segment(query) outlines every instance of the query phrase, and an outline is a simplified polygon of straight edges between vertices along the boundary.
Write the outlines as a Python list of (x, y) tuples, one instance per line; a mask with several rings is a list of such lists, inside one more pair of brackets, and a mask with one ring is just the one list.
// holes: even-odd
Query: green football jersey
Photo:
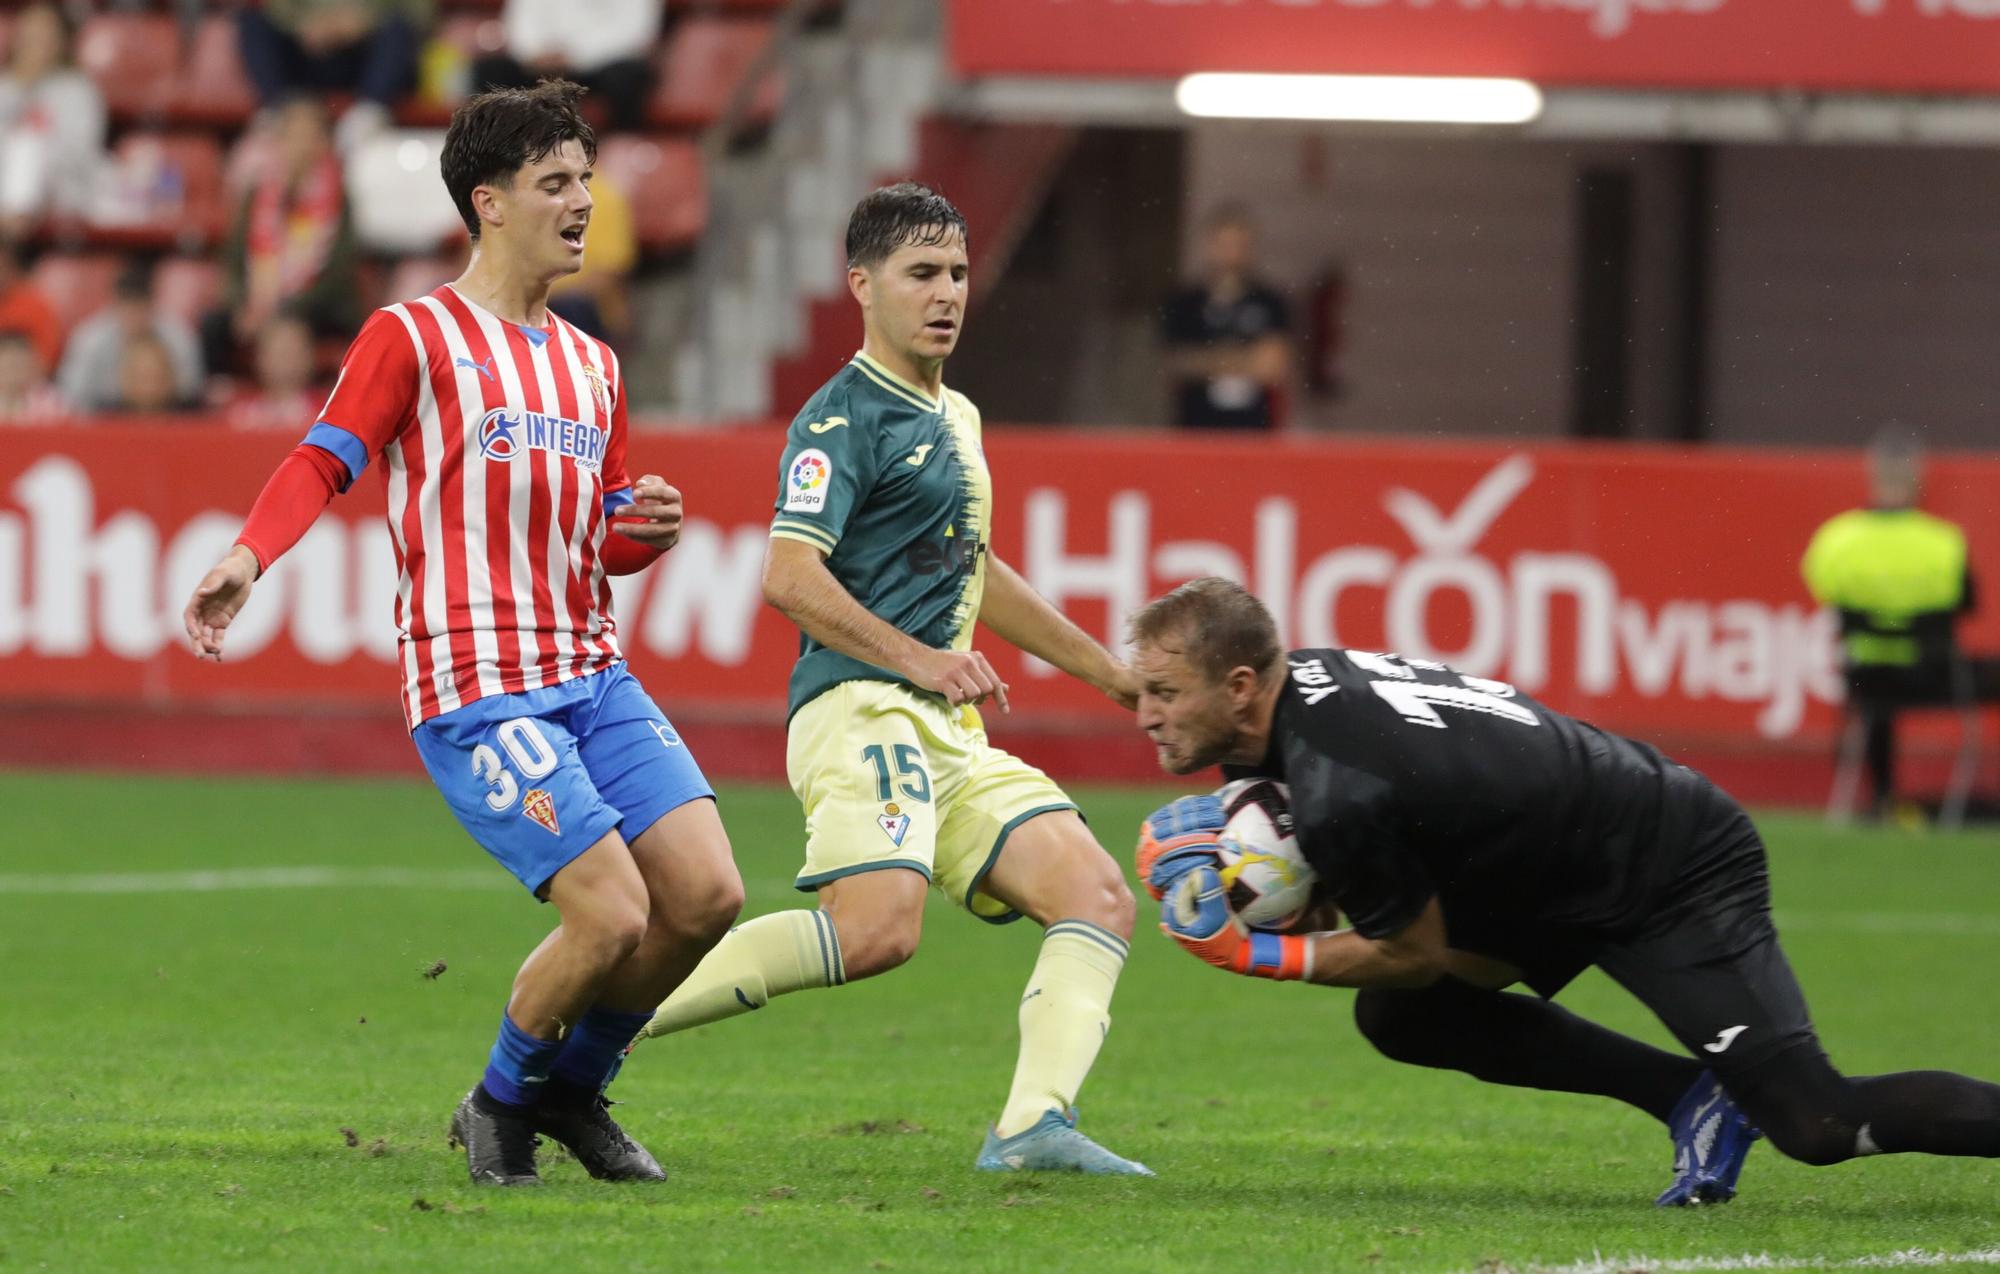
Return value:
[[(981, 446), (979, 412), (967, 398), (947, 388), (939, 400), (860, 353), (802, 408), (787, 434), (771, 536), (801, 541), (821, 549), (833, 578), (869, 612), (929, 647), (968, 650), (981, 601), (990, 531), (990, 481)], [(799, 658), (789, 682), (788, 716), (830, 686), (854, 679), (908, 682), (900, 675), (826, 648), (802, 632)]]

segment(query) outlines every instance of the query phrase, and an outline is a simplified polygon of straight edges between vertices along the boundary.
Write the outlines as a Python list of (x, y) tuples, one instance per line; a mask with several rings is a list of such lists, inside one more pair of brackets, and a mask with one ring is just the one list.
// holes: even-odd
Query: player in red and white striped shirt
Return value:
[(551, 1136), (601, 1179), (664, 1179), (658, 1164), (611, 1120), (600, 1094), (635, 1032), (735, 919), (743, 894), (710, 789), (678, 734), (622, 663), (606, 576), (643, 570), (678, 538), (682, 498), (658, 476), (626, 476), (626, 393), (615, 354), (545, 308), (550, 282), (580, 268), (590, 213), (594, 135), (576, 112), (577, 86), (549, 83), (474, 97), (456, 112), (444, 146), (443, 176), (475, 242), (471, 264), (454, 284), (375, 312), (356, 337), (321, 416), (264, 488), (235, 546), (198, 586), (184, 617), (196, 654), (219, 660), (227, 627), (262, 572), (301, 537), (330, 499), (376, 463), (387, 491), (389, 527), (400, 570), (397, 600), (403, 708), (424, 763), (465, 828), (537, 896), (556, 904), (562, 923), (521, 968), (483, 1079), (452, 1117), (475, 1183), (535, 1184), (534, 1135)]

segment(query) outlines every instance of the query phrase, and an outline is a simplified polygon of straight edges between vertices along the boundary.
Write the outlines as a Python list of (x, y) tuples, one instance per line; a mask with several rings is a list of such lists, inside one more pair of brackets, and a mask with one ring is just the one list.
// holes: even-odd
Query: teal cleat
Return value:
[(1149, 1177), (1156, 1175), (1141, 1163), (1121, 1158), (1076, 1130), (1076, 1112), (1072, 1109), (1068, 1111), (1051, 1110), (1027, 1130), (1003, 1139), (990, 1127), (975, 1165), (978, 1170), (996, 1172), (1021, 1171), (1074, 1171), (1102, 1175), (1129, 1175)]

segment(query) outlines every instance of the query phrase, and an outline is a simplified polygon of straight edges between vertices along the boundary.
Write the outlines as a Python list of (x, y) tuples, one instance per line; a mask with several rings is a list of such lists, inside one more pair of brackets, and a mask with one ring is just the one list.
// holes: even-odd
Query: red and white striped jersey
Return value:
[(388, 501), (387, 520), (400, 571), (396, 603), (405, 714), (411, 726), (486, 696), (537, 689), (597, 671), (620, 659), (601, 550), (610, 512), (632, 500), (625, 462), (626, 408), (618, 362), (608, 347), (551, 313), (546, 329), (533, 330), (499, 319), (446, 284), (426, 296), (375, 311), (350, 346), (331, 397), (305, 440), (340, 458), (352, 480), (379, 455)]

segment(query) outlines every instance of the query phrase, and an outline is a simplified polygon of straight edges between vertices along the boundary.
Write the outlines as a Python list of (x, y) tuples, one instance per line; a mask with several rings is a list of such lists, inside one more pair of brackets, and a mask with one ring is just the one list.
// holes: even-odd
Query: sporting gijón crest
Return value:
[(522, 797), (522, 813), (555, 835), (560, 835), (560, 827), (552, 795), (545, 789), (529, 789)]

